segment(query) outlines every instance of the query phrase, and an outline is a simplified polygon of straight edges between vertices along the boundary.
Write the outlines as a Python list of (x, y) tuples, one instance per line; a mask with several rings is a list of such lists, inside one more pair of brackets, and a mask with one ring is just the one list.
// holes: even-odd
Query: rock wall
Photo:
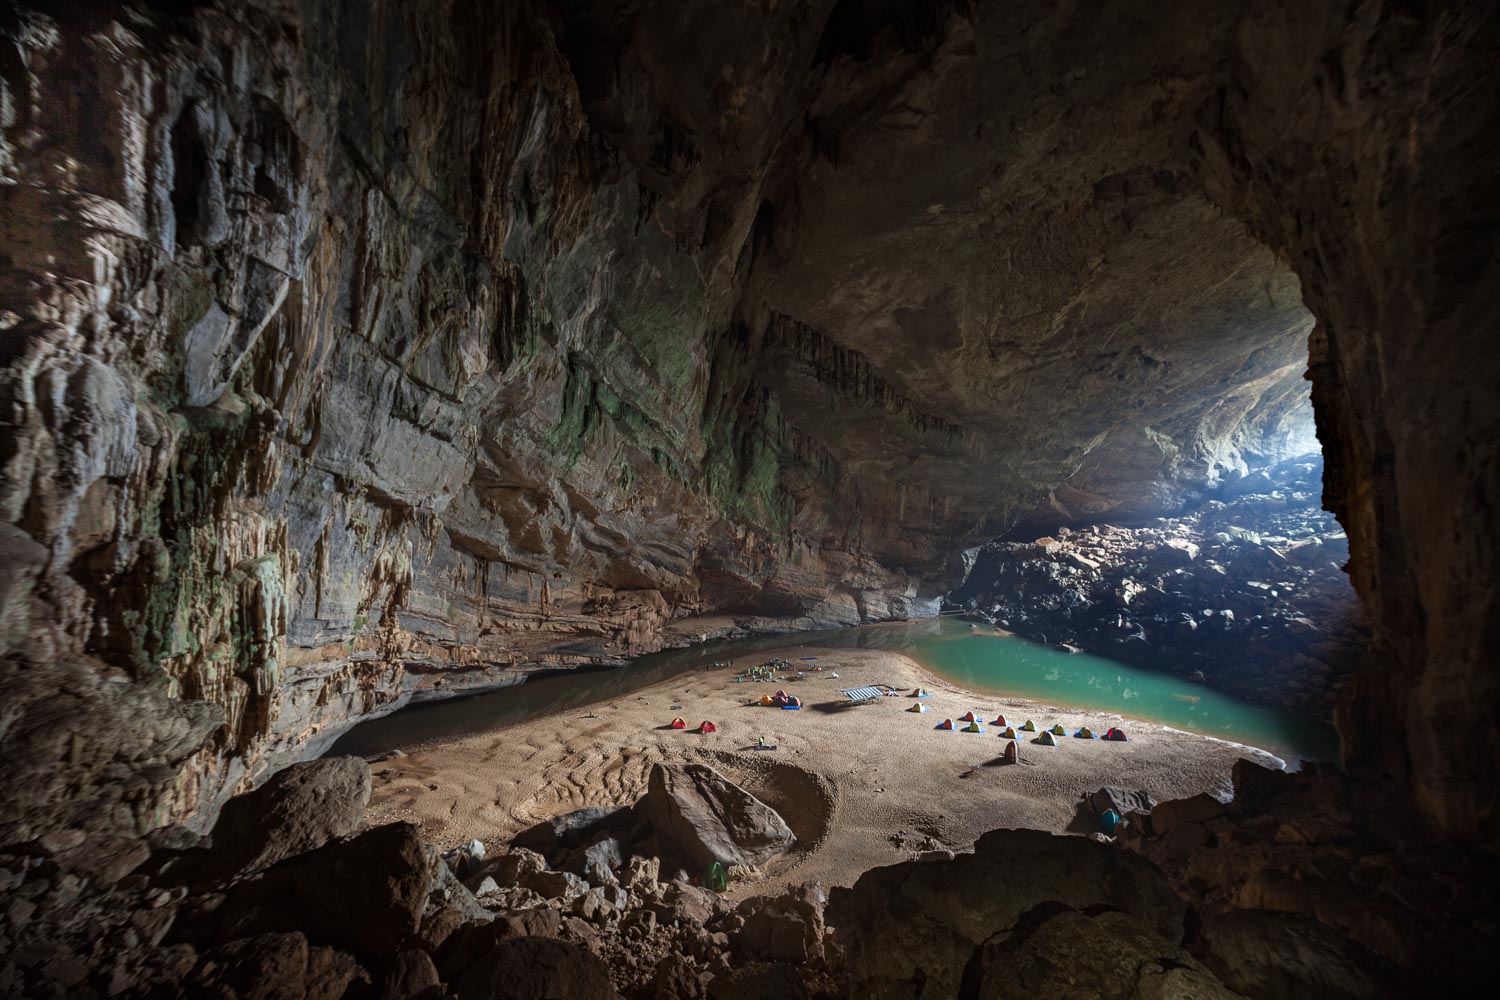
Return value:
[[(1156, 5), (888, 4), (875, 0), (749, 5), (258, 0), (242, 3), (7, 7), (0, 47), (0, 308), (5, 548), (3, 780), (18, 792), (0, 841), (67, 824), (144, 828), (197, 814), (271, 768), (321, 747), (352, 721), (424, 697), (515, 681), (534, 667), (606, 662), (661, 646), (685, 617), (728, 612), (834, 624), (926, 612), (961, 572), (959, 552), (1040, 510), (1066, 518), (1163, 513), (1302, 439), (1302, 354), (1313, 320), (1314, 401), (1330, 456), (1330, 498), (1344, 518), (1383, 656), (1344, 715), (1355, 757), (1415, 767), (1447, 829), (1473, 833), (1491, 821), (1478, 779), (1500, 736), (1478, 716), (1495, 691), (1480, 665), (1497, 637), (1486, 613), (1493, 546), (1462, 531), (1495, 491), (1493, 361), (1473, 344), (1495, 306), (1489, 288), (1494, 98), (1474, 82), (1494, 25), (1482, 4), (1309, 13), (1252, 3)], [(1439, 718), (1484, 732), (1474, 756), (1438, 753)], [(1388, 733), (1405, 722), (1413, 742), (1392, 750)]]

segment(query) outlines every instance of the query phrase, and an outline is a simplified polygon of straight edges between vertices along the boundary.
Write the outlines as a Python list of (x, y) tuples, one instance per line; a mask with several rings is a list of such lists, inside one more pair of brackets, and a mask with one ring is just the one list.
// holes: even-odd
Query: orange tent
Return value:
[(1018, 745), (1015, 741), (1007, 744), (1002, 756), (1002, 759), (1008, 762), (1015, 762), (1019, 761)]
[(681, 717), (677, 717), (672, 720), (670, 724), (670, 728), (677, 730), (685, 729), (686, 725), (685, 720)]
[(714, 723), (707, 721), (703, 721), (700, 725), (698, 732), (704, 734), (717, 732), (717, 728)]

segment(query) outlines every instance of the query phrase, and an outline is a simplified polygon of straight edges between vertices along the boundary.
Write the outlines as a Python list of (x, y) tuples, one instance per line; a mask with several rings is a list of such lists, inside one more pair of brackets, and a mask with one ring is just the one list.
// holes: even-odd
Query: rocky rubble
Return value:
[(1030, 543), (1002, 542), (984, 546), (963, 587), (948, 598), (949, 605), (981, 613), (999, 626), (1036, 641), (1061, 644), (1176, 673), (1242, 697), (1330, 718), (1339, 682), (1354, 669), (1370, 635), (1343, 568), (1349, 556), (1347, 538), (1332, 515), (1320, 509), (1321, 461), (1293, 460), (1241, 477), (1192, 511), (1138, 527), (1099, 524), (1076, 530), (1063, 527)]

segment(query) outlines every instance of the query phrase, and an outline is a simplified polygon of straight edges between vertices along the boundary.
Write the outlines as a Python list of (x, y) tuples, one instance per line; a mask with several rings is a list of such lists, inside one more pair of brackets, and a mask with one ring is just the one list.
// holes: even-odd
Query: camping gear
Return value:
[(1088, 739), (1095, 739), (1095, 734), (1086, 726), (1082, 727), (1074, 734), (1075, 738)]
[(1052, 732), (1049, 730), (1043, 732), (1036, 742), (1038, 745), (1049, 746), (1056, 746), (1058, 745)]
[(1100, 823), (1102, 831), (1107, 835), (1113, 836), (1117, 826), (1121, 822), (1122, 816), (1112, 808), (1107, 808), (1100, 816)]
[(1111, 727), (1106, 733), (1103, 738), (1109, 741), (1128, 741), (1128, 738), (1122, 729), (1115, 727)]
[(1055, 736), (1062, 736), (1066, 735), (1066, 729), (1060, 723), (1053, 726), (1050, 731)]
[(873, 702), (883, 697), (883, 692), (877, 687), (860, 687), (858, 688), (844, 689), (840, 692), (851, 705), (863, 704)]
[(716, 860), (709, 867), (703, 881), (707, 887), (716, 892), (725, 892), (728, 887), (727, 873), (723, 865)]
[(1021, 727), (1021, 731), (1028, 732), (1037, 732), (1036, 727), (1032, 720), (1028, 719)]
[(818, 658), (814, 656), (805, 656), (798, 658), (802, 661), (812, 661)]
[(670, 726), (671, 729), (678, 730), (685, 729), (686, 727), (685, 719), (681, 717), (676, 717), (671, 721)]
[(698, 732), (702, 734), (713, 733), (717, 731), (715, 724), (709, 721), (703, 721), (700, 725)]
[(1007, 721), (1003, 715), (1004, 714), (997, 714), (996, 718), (990, 722), (990, 725), (998, 727), (1004, 727), (1008, 725)]
[(771, 695), (762, 695), (758, 703), (763, 706), (772, 706), (775, 702)]
[(926, 698), (930, 697), (930, 694), (921, 688), (917, 688), (910, 697), (917, 698)]
[(1008, 743), (1002, 755), (1004, 761), (1013, 763), (1019, 761), (1019, 757), (1018, 744), (1014, 742)]
[(913, 713), (925, 713), (930, 711), (930, 706), (918, 703), (914, 703), (905, 711)]
[(934, 727), (938, 730), (947, 731), (954, 731), (954, 722), (950, 719), (946, 719), (941, 723)]
[(780, 707), (784, 710), (800, 710), (802, 706), (802, 701), (794, 696), (786, 699)]
[(978, 720), (973, 711), (970, 711), (961, 716), (959, 721), (968, 722), (974, 722)]
[(1004, 738), (1012, 740), (1018, 739), (1016, 731), (1013, 727), (1007, 726), (1000, 735)]
[(980, 723), (977, 719), (971, 719), (966, 727), (962, 731), (969, 733), (983, 733), (984, 731)]

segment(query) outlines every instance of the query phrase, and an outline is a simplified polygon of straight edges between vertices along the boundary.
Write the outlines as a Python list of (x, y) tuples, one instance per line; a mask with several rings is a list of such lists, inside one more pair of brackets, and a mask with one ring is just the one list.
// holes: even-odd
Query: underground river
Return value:
[(906, 623), (823, 630), (710, 642), (644, 656), (621, 668), (554, 674), (472, 697), (410, 707), (353, 728), (335, 743), (329, 754), (370, 755), (439, 739), (503, 728), (531, 718), (612, 699), (687, 671), (730, 660), (742, 669), (792, 647), (877, 649), (902, 653), (941, 678), (973, 691), (1029, 699), (1060, 707), (1100, 710), (1269, 750), (1295, 768), (1301, 760), (1336, 759), (1338, 738), (1329, 723), (1241, 701), (1202, 685), (1086, 653), (1071, 653), (973, 626), (969, 621), (946, 617)]

